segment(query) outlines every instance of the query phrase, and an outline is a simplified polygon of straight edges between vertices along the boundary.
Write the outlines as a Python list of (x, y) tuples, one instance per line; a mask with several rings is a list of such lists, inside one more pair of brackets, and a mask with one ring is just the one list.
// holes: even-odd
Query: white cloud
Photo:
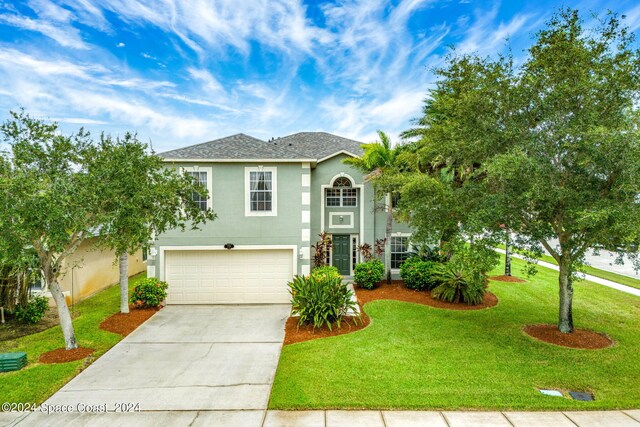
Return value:
[(109, 124), (109, 122), (87, 118), (69, 117), (63, 118), (45, 118), (52, 121), (61, 123), (78, 124), (83, 124), (104, 125)]
[(127, 45), (124, 44), (126, 43), (120, 42), (116, 44), (116, 47), (119, 48), (123, 48)]
[[(203, 118), (191, 117), (169, 107), (147, 99), (145, 90), (172, 87), (173, 83), (151, 81), (139, 78), (124, 79), (115, 77), (115, 73), (103, 66), (77, 63), (56, 59), (36, 58), (29, 54), (10, 49), (0, 49), (0, 78), (12, 91), (4, 96), (10, 96), (14, 103), (42, 116), (58, 116), (62, 110), (68, 118), (60, 118), (59, 121), (65, 123), (77, 123), (93, 125), (116, 124), (125, 129), (144, 129), (146, 134), (162, 135), (180, 140), (205, 138), (212, 129), (212, 122)], [(117, 92), (114, 87), (132, 91), (128, 93)], [(73, 114), (83, 114), (82, 118), (74, 117)]]
[(100, 7), (115, 13), (122, 19), (129, 23), (141, 25), (151, 24), (169, 33), (173, 33), (192, 49), (201, 54), (213, 53), (211, 49), (218, 53), (224, 52), (227, 46), (231, 46), (248, 55), (251, 40), (279, 50), (293, 52), (297, 51), (308, 52), (316, 41), (329, 39), (330, 34), (310, 23), (305, 14), (305, 8), (299, 1), (277, 0), (260, 0), (248, 2), (239, 2), (235, 0), (222, 0), (215, 2), (204, 0), (166, 0), (160, 8), (155, 0), (106, 0), (99, 3)]
[(200, 68), (195, 68), (191, 67), (186, 70), (190, 77), (202, 83), (202, 87), (208, 94), (217, 94), (224, 93), (224, 88), (220, 83), (208, 70)]
[(481, 54), (491, 54), (505, 46), (507, 38), (522, 30), (524, 26), (529, 20), (529, 15), (516, 14), (509, 22), (500, 22), (497, 27), (494, 24), (498, 14), (498, 6), (497, 2), (491, 9), (476, 10), (475, 20), (472, 24), (466, 31), (463, 40), (456, 45), (456, 52), (460, 54), (476, 53)]
[(79, 31), (75, 28), (66, 24), (62, 24), (55, 22), (48, 21), (40, 19), (32, 19), (27, 17), (10, 14), (0, 15), (0, 22), (19, 28), (40, 33), (54, 40), (62, 46), (77, 49), (89, 49), (89, 46), (83, 41)]
[(628, 26), (630, 31), (635, 31), (640, 29), (640, 5), (639, 5), (625, 12), (626, 19), (622, 23)]

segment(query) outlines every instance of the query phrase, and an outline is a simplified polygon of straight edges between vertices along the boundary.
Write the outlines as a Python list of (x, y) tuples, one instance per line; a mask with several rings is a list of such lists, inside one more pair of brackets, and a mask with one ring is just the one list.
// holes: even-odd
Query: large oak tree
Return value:
[(544, 247), (559, 264), (559, 330), (568, 334), (574, 330), (572, 310), (574, 273), (584, 261), (585, 252), (591, 247), (603, 247), (630, 256), (637, 266), (637, 252), (640, 239), (640, 54), (634, 39), (615, 14), (609, 14), (590, 27), (585, 25), (578, 11), (564, 8), (553, 16), (537, 37), (521, 65), (515, 67), (510, 57), (501, 57), (496, 60), (469, 55), (449, 57), (447, 65), (438, 71), (439, 80), (425, 103), (424, 114), (406, 136), (414, 139), (414, 149), (403, 161), (413, 166), (413, 173), (398, 174), (390, 183), (401, 188), (405, 202), (405, 213), (421, 233), (438, 235), (454, 230), (458, 233), (499, 233), (499, 224), (505, 224), (518, 235), (516, 244), (531, 248)]

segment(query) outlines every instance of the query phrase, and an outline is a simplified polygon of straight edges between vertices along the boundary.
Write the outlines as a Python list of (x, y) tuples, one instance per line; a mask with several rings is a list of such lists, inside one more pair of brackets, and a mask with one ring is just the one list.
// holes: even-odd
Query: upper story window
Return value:
[(395, 209), (397, 208), (400, 201), (400, 194), (398, 193), (392, 193), (391, 198), (392, 208)]
[(357, 189), (353, 188), (350, 180), (345, 177), (337, 177), (335, 180), (332, 188), (326, 189), (326, 207), (357, 207)]
[(277, 183), (277, 175), (276, 168), (256, 167), (258, 168), (245, 168), (246, 173), (245, 180), (246, 196), (245, 194), (245, 216), (273, 216), (277, 215), (277, 199), (276, 195)]
[[(208, 188), (208, 184), (207, 173), (206, 171), (187, 171), (186, 173), (191, 176), (201, 185), (206, 188)], [(201, 210), (205, 211), (208, 207), (208, 203), (207, 198), (196, 192), (192, 192), (192, 200), (198, 205)]]

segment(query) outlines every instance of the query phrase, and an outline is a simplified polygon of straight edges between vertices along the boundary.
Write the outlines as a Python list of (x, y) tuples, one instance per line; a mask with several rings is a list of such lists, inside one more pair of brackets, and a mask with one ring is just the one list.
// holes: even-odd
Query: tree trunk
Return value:
[(387, 213), (385, 235), (385, 250), (384, 254), (386, 270), (386, 279), (388, 284), (392, 283), (391, 282), (391, 238), (393, 219), (392, 198), (390, 193), (387, 193)]
[(506, 235), (505, 244), (506, 242), (505, 249), (505, 276), (511, 276), (511, 263), (510, 242), (510, 233), (508, 229), (505, 229)]
[(125, 250), (119, 257), (119, 272), (120, 294), (120, 309), (121, 313), (129, 313), (129, 306), (128, 302), (129, 298), (128, 291), (128, 254)]
[(559, 263), (559, 302), (560, 306), (559, 313), (559, 320), (558, 327), (561, 333), (570, 333), (574, 331), (572, 311), (572, 305), (573, 289), (571, 275), (570, 263), (562, 256)]
[(59, 285), (56, 279), (47, 279), (50, 291), (56, 304), (59, 318), (65, 342), (65, 349), (70, 350), (77, 348), (78, 346), (76, 341), (74, 329), (71, 317), (65, 298)]

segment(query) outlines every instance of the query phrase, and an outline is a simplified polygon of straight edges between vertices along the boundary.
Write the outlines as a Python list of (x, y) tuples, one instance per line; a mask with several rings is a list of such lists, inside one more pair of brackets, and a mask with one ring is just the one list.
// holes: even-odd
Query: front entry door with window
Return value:
[(332, 240), (333, 244), (332, 248), (333, 252), (332, 262), (333, 266), (337, 267), (341, 275), (350, 275), (350, 235), (333, 235)]

